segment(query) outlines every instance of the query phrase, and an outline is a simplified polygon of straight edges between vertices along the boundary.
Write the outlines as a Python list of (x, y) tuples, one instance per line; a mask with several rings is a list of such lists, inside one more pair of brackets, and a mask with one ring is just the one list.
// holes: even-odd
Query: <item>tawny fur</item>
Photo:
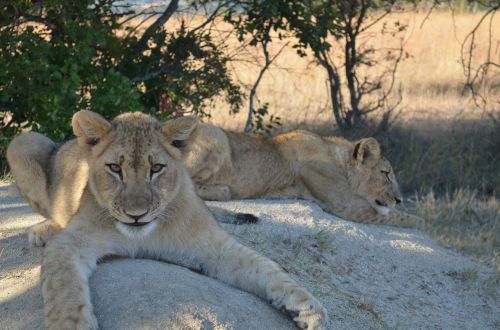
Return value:
[(421, 219), (394, 209), (395, 205), (402, 200), (397, 181), (389, 161), (381, 156), (380, 147), (376, 139), (368, 138), (353, 142), (337, 137), (322, 137), (306, 131), (294, 131), (269, 138), (251, 134), (229, 132), (209, 124), (200, 124), (193, 134), (193, 140), (184, 151), (184, 162), (195, 184), (199, 196), (206, 200), (218, 200), (260, 198), (296, 198), (312, 200), (329, 212), (348, 220), (369, 223), (380, 223), (408, 227), (421, 225)]
[(28, 234), (31, 245), (42, 246), (55, 233), (64, 228), (79, 208), (81, 195), (88, 182), (88, 168), (85, 156), (79, 147), (76, 139), (59, 146), (47, 137), (35, 132), (27, 132), (16, 137), (10, 144), (7, 150), (7, 157), (11, 172), (21, 193), (36, 211), (48, 219), (33, 227)]
[[(183, 118), (161, 124), (147, 115), (137, 113), (121, 115), (110, 123), (95, 113), (81, 111), (75, 115), (72, 124), (77, 139), (64, 146), (71, 149), (71, 157), (62, 162), (70, 171), (65, 173), (71, 177), (58, 177), (60, 184), (46, 182), (47, 190), (44, 195), (35, 196), (25, 187), (29, 184), (19, 172), (13, 174), (21, 190), (35, 207), (52, 219), (53, 226), (67, 227), (50, 240), (44, 250), (41, 275), (46, 327), (50, 329), (96, 329), (98, 325), (91, 304), (88, 279), (98, 260), (105, 255), (144, 257), (176, 262), (197, 269), (212, 277), (255, 294), (290, 314), (298, 326), (305, 329), (322, 329), (327, 319), (326, 310), (309, 292), (294, 281), (275, 263), (240, 244), (221, 229), (204, 203), (196, 194), (188, 173), (183, 164), (180, 150), (172, 146), (173, 141), (186, 141), (198, 122), (193, 118)], [(24, 154), (13, 155), (18, 145), (36, 136), (30, 133), (13, 141), (8, 154), (11, 167), (13, 158), (29, 167), (34, 165), (42, 181), (49, 177), (44, 168), (44, 161), (58, 161), (49, 156), (54, 145), (47, 141), (45, 150), (40, 150), (40, 158), (33, 163), (33, 157), (38, 154), (32, 150)], [(46, 196), (52, 196), (71, 211), (58, 211)]]

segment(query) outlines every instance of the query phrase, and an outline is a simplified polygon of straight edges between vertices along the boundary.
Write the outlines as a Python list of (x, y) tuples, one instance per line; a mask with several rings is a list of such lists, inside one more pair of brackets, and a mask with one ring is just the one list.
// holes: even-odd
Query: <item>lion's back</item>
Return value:
[(226, 177), (232, 173), (232, 167), (231, 152), (228, 138), (223, 130), (215, 126), (207, 124), (200, 124), (197, 128), (193, 140), (189, 143), (188, 150), (185, 154), (184, 159), (184, 163), (190, 175), (195, 181), (208, 182), (220, 176)]

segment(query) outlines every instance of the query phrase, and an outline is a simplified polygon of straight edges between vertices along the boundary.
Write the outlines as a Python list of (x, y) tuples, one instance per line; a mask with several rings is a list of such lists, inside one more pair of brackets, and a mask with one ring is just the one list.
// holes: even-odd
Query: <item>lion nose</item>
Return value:
[(402, 201), (403, 200), (399, 197), (395, 197), (396, 204), (400, 204)]
[(136, 222), (147, 214), (149, 210), (144, 211), (142, 210), (138, 211), (125, 211), (125, 214), (135, 220)]

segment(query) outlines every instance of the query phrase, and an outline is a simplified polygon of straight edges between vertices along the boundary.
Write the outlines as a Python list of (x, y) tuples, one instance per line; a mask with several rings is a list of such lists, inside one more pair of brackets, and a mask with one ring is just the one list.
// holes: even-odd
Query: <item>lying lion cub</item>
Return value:
[[(196, 194), (188, 174), (181, 160), (181, 152), (175, 145), (186, 140), (198, 123), (194, 117), (185, 117), (162, 124), (149, 116), (140, 113), (124, 114), (109, 122), (97, 114), (87, 111), (80, 111), (73, 116), (72, 126), (77, 139), (65, 144), (67, 160), (64, 164), (67, 177), (53, 176), (63, 188), (58, 190), (62, 203), (71, 207), (77, 205), (76, 214), (68, 219), (62, 209), (51, 215), (58, 226), (66, 228), (48, 242), (44, 251), (41, 275), (46, 327), (50, 329), (96, 329), (98, 325), (92, 307), (88, 284), (88, 279), (98, 260), (105, 255), (140, 256), (180, 263), (196, 268), (208, 275), (258, 295), (279, 309), (288, 312), (299, 327), (306, 329), (318, 329), (323, 327), (327, 319), (326, 310), (309, 292), (294, 281), (275, 263), (238, 243), (220, 228), (203, 202)], [(46, 179), (44, 170), (33, 156), (48, 157), (41, 138), (33, 132), (18, 138), (33, 139), (32, 150), (26, 150), (27, 158), (39, 172), (38, 180)], [(15, 178), (22, 191), (29, 194), (29, 182), (21, 178), (19, 174)], [(48, 194), (30, 197), (33, 203), (45, 204)], [(82, 174), (88, 171), (88, 182), (79, 180)], [(49, 139), (45, 148), (50, 149)], [(27, 176), (33, 180), (31, 173)]]
[(251, 134), (229, 132), (208, 124), (200, 124), (194, 133), (194, 140), (183, 150), (185, 164), (196, 185), (198, 195), (206, 200), (217, 200), (259, 198), (300, 198), (314, 201), (327, 211), (348, 220), (370, 223), (380, 223), (407, 227), (420, 225), (421, 219), (395, 210), (394, 206), (403, 200), (390, 162), (382, 156), (378, 142), (372, 137), (353, 142), (337, 137), (321, 137), (306, 131), (295, 131), (269, 138)]

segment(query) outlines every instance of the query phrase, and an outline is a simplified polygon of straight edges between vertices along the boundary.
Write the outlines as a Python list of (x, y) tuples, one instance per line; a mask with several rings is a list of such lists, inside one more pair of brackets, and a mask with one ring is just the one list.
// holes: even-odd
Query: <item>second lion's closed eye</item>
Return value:
[(151, 166), (151, 172), (153, 173), (157, 173), (161, 171), (165, 166), (166, 168), (166, 164), (155, 164)]

